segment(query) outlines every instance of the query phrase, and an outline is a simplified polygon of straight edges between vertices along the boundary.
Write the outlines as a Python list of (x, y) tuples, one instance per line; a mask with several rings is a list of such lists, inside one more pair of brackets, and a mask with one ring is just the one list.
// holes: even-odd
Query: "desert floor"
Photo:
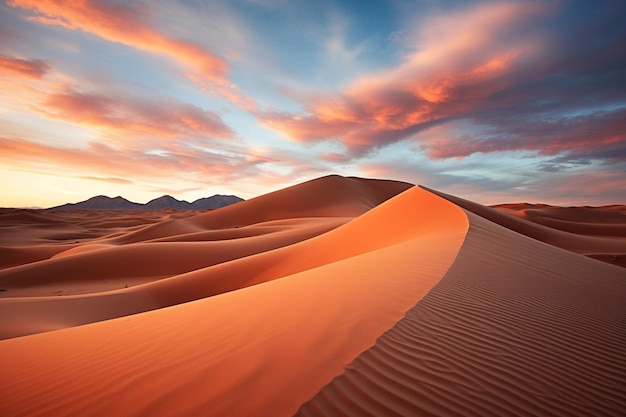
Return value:
[(2, 416), (620, 416), (626, 415), (626, 206), (560, 207), (519, 203), (488, 207), (422, 187), (394, 181), (327, 176), (213, 211), (64, 211), (0, 209), (0, 407)]

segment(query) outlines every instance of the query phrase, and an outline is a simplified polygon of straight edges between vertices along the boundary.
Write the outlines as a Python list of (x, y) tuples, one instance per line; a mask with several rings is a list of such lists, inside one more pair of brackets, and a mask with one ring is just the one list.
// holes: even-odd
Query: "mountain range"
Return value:
[(47, 209), (56, 211), (59, 210), (160, 210), (165, 209), (188, 210), (197, 210), (216, 209), (242, 201), (244, 200), (239, 197), (231, 195), (214, 195), (210, 197), (201, 198), (191, 202), (178, 200), (170, 195), (165, 195), (154, 199), (144, 204), (132, 202), (120, 196), (112, 198), (107, 196), (99, 195), (77, 203), (69, 203)]

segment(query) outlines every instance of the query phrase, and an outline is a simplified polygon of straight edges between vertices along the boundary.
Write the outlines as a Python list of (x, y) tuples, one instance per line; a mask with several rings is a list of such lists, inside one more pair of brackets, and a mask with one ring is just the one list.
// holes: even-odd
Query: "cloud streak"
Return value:
[(601, 149), (609, 149), (619, 144), (626, 148), (624, 133), (624, 120), (626, 120), (626, 107), (610, 111), (598, 111), (590, 114), (556, 117), (541, 121), (530, 120), (524, 117), (510, 118), (500, 125), (495, 125), (495, 121), (491, 121), (486, 130), (473, 135), (468, 134), (423, 144), (420, 146), (431, 159), (462, 158), (477, 153), (486, 153), (512, 151), (535, 151), (542, 156), (562, 155), (560, 161), (582, 159), (601, 159), (609, 163), (617, 163), (626, 161), (626, 155), (623, 151), (603, 154)]
[(205, 90), (216, 93), (243, 109), (256, 109), (256, 103), (252, 98), (244, 96), (238, 87), (228, 79), (229, 65), (226, 60), (202, 44), (189, 40), (170, 36), (156, 28), (153, 11), (141, 2), (109, 2), (93, 0), (61, 1), (51, 0), (9, 0), (7, 5), (28, 10), (34, 13), (29, 20), (48, 25), (60, 26), (72, 30), (79, 30), (93, 34), (108, 41), (123, 44), (147, 52), (158, 54), (174, 60), (186, 70), (186, 76)]
[(192, 105), (165, 98), (150, 101), (134, 97), (115, 97), (93, 92), (83, 92), (72, 89), (49, 93), (42, 104), (34, 107), (41, 114), (47, 117), (99, 130), (110, 140), (119, 142), (134, 138), (182, 138), (187, 137), (211, 139), (220, 138), (232, 138), (235, 134), (222, 120), (219, 115)]
[(101, 177), (85, 176), (81, 176), (77, 178), (83, 179), (103, 182), (115, 184), (120, 184), (124, 185), (129, 184), (133, 184), (133, 181), (128, 180), (123, 178), (109, 177)]
[(141, 50), (165, 55), (197, 71), (209, 80), (219, 83), (225, 83), (228, 66), (227, 62), (201, 45), (191, 41), (169, 37), (156, 30), (151, 24), (151, 11), (145, 5), (138, 3), (107, 2), (90, 0), (68, 1), (38, 0), (9, 0), (8, 4), (13, 7), (18, 7), (30, 10), (37, 13), (29, 19), (49, 25), (57, 25), (73, 30), (79, 29), (96, 35), (104, 39), (134, 47)]
[(5, 56), (0, 55), (0, 73), (9, 76), (15, 76), (33, 79), (40, 79), (50, 70), (50, 65), (46, 62), (42, 60), (32, 59), (22, 59)]
[(192, 147), (182, 147), (172, 148), (165, 152), (156, 153), (143, 149), (119, 148), (95, 142), (90, 143), (86, 148), (67, 148), (36, 143), (28, 140), (17, 138), (0, 137), (0, 164), (6, 167), (35, 172), (42, 170), (79, 178), (124, 184), (128, 184), (126, 178), (143, 181), (167, 183), (172, 180), (183, 179), (189, 184), (225, 184), (238, 178), (242, 175), (250, 177), (258, 176), (262, 173), (258, 168), (266, 162), (243, 151), (226, 154), (199, 150)]

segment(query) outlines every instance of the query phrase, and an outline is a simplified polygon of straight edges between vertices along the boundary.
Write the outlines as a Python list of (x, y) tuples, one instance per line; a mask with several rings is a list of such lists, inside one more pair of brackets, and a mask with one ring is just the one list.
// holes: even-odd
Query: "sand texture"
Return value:
[(20, 210), (0, 210), (0, 367), (0, 402), (3, 416), (624, 416), (626, 410), (626, 270), (618, 265), (626, 249), (624, 206), (573, 208), (511, 204), (491, 208), (402, 182), (327, 176), (209, 212), (55, 212)]

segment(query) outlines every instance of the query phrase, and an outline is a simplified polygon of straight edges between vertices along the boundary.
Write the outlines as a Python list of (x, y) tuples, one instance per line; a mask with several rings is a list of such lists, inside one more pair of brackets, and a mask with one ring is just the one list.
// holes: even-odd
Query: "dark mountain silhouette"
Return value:
[(200, 198), (191, 203), (192, 208), (197, 210), (204, 209), (214, 209), (226, 206), (244, 200), (236, 196), (230, 195), (215, 195), (211, 197)]
[(78, 203), (69, 203), (47, 209), (52, 211), (63, 210), (160, 210), (165, 209), (188, 210), (197, 210), (214, 209), (226, 206), (244, 200), (236, 196), (230, 195), (216, 195), (209, 197), (199, 199), (191, 203), (184, 201), (178, 200), (171, 196), (167, 195), (154, 199), (145, 204), (136, 203), (119, 196), (114, 198), (100, 195)]
[(144, 209), (152, 210), (169, 209), (167, 208), (182, 210), (191, 209), (189, 202), (183, 201), (178, 200), (173, 197), (169, 195), (165, 195), (152, 200), (145, 204)]

